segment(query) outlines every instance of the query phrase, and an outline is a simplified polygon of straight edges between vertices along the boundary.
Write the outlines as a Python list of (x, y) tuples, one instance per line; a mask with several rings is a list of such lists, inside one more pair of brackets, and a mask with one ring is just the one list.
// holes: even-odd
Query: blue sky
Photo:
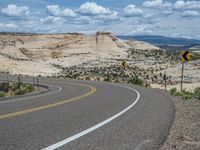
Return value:
[(183, 37), (200, 39), (200, 1), (190, 0), (191, 1), (183, 0), (95, 0), (91, 1), (85, 0), (0, 0), (0, 31), (3, 32), (7, 31), (12, 32), (25, 32), (48, 33), (78, 32), (80, 32), (87, 34), (93, 34), (97, 31), (107, 31), (112, 32), (116, 35), (163, 35), (173, 37)]

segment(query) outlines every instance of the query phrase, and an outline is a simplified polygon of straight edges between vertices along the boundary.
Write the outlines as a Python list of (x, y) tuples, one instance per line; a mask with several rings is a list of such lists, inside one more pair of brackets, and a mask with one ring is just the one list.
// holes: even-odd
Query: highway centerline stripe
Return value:
[(84, 84), (73, 83), (69, 83), (71, 84), (83, 86), (87, 87), (91, 89), (89, 92), (79, 96), (75, 97), (65, 100), (54, 103), (41, 106), (28, 109), (16, 112), (6, 114), (2, 115), (0, 115), (0, 120), (9, 118), (22, 115), (38, 111), (54, 107), (69, 103), (80, 99), (91, 95), (95, 93), (96, 92), (96, 88), (95, 87)]
[(63, 146), (83, 136), (90, 133), (99, 128), (112, 121), (120, 116), (126, 112), (130, 109), (138, 102), (140, 97), (140, 93), (136, 90), (132, 88), (126, 86), (120, 85), (115, 85), (117, 86), (126, 88), (133, 91), (137, 93), (137, 97), (135, 101), (130, 105), (120, 112), (113, 116), (93, 126), (87, 129), (72, 136), (61, 141), (54, 144), (43, 149), (41, 150), (54, 150)]

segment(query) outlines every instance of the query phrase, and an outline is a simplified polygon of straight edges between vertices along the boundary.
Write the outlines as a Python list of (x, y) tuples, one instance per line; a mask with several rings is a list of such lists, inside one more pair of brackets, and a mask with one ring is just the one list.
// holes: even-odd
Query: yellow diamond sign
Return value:
[(124, 67), (128, 67), (128, 63), (124, 61), (123, 61), (121, 65)]
[(183, 50), (181, 54), (181, 59), (183, 63), (186, 62), (190, 61), (190, 55), (191, 55), (190, 51), (186, 50)]

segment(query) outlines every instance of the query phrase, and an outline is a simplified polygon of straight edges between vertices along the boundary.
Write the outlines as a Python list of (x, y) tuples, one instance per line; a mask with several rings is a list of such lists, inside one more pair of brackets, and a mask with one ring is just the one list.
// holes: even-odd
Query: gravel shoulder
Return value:
[(165, 143), (161, 146), (160, 150), (199, 150), (200, 148), (200, 100), (195, 99), (189, 100), (183, 100), (179, 97), (172, 97), (172, 101), (173, 101), (175, 105), (175, 116), (173, 124), (171, 128), (170, 133)]

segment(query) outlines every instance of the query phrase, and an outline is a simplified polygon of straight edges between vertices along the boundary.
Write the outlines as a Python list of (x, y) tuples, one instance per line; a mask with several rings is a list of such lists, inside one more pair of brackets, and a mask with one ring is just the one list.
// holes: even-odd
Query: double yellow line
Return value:
[[(83, 84), (75, 84), (76, 85), (84, 86), (90, 88), (90, 91), (89, 92), (79, 96), (68, 99), (61, 101), (45, 105), (41, 106), (28, 109), (27, 109), (20, 111), (6, 114), (2, 115), (0, 115), (0, 120), (9, 118), (22, 115), (34, 112), (39, 111), (46, 109), (47, 109), (58, 106), (72, 102), (80, 99), (91, 95), (96, 92), (96, 88), (95, 87)], [(68, 83), (70, 84), (74, 84), (75, 83)]]

